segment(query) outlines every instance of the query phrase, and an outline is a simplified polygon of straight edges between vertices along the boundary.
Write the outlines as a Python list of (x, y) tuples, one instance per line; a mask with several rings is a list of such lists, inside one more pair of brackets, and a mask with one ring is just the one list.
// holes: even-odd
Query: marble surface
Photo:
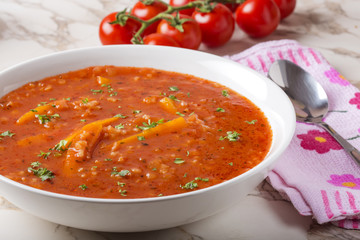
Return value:
[[(211, 240), (224, 239), (360, 239), (360, 231), (341, 229), (336, 227), (331, 224), (319, 225), (309, 217), (301, 216), (289, 202), (283, 200), (275, 190), (264, 181), (248, 196), (231, 209), (201, 221), (187, 225), (160, 231), (137, 233), (103, 233), (80, 230), (54, 224), (32, 216), (19, 209), (0, 196), (0, 239), (35, 239), (39, 240), (52, 239), (70, 240), (75, 239), (97, 240), (108, 239), (178, 239), (183, 240), (192, 239), (196, 240), (201, 239)], [(98, 39), (98, 25), (103, 17), (113, 11), (118, 11), (131, 6), (136, 1), (130, 0), (64, 0), (60, 1), (48, 0), (0, 0), (0, 71), (22, 61), (54, 52), (70, 49), (101, 45)], [(297, 6), (294, 13), (282, 22), (277, 31), (270, 36), (262, 39), (251, 39), (237, 29), (231, 41), (225, 46), (215, 49), (208, 49), (202, 46), (200, 50), (220, 55), (230, 55), (241, 51), (259, 42), (280, 39), (294, 39), (307, 46), (313, 47), (320, 51), (335, 68), (353, 84), (360, 88), (360, 76), (358, 70), (360, 66), (360, 0), (298, 0)]]

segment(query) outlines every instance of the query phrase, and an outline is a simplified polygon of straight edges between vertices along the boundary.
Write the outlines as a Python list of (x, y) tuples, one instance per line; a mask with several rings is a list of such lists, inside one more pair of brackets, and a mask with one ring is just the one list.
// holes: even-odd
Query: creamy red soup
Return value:
[(272, 141), (272, 131), (267, 119), (259, 108), (247, 99), (228, 88), (216, 83), (189, 75), (148, 68), (105, 66), (95, 66), (50, 77), (23, 86), (2, 97), (0, 101), (0, 174), (17, 182), (48, 191), (70, 195), (103, 198), (134, 198), (157, 197), (183, 193), (208, 187), (231, 179), (249, 170), (261, 162), (268, 152)]

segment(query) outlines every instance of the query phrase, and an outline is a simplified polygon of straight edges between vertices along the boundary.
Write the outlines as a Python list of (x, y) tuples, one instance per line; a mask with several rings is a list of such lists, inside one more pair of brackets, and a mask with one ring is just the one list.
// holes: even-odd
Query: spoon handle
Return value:
[(338, 142), (350, 156), (354, 159), (356, 163), (360, 166), (360, 152), (346, 140), (342, 137), (330, 126), (327, 123), (323, 122), (319, 122), (317, 123), (321, 126), (335, 138)]

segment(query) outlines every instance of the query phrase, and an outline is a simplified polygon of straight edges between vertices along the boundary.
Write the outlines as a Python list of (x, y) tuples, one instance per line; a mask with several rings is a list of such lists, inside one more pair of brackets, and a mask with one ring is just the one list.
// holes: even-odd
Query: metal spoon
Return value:
[(307, 72), (296, 64), (286, 60), (278, 60), (273, 63), (268, 73), (268, 77), (283, 89), (292, 102), (295, 109), (297, 121), (316, 124), (324, 128), (328, 133), (332, 135), (345, 150), (355, 161), (360, 167), (360, 152), (341, 136), (332, 128), (322, 120), (328, 111), (328, 99), (326, 93), (320, 84)]

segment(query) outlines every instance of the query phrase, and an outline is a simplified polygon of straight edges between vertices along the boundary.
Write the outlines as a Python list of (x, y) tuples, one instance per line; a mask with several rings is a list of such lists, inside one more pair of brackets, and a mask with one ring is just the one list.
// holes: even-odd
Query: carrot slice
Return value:
[(25, 146), (29, 145), (38, 144), (44, 142), (46, 142), (48, 138), (46, 134), (37, 134), (39, 135), (31, 136), (27, 137), (17, 141), (17, 144), (20, 146)]
[(180, 117), (173, 120), (166, 122), (167, 123), (157, 125), (156, 127), (145, 130), (138, 134), (132, 135), (126, 138), (117, 141), (117, 142), (113, 143), (111, 147), (116, 146), (120, 146), (120, 144), (123, 144), (132, 142), (136, 141), (140, 137), (148, 138), (153, 136), (155, 135), (164, 134), (176, 131), (185, 127), (187, 124), (186, 120), (182, 117)]
[(76, 131), (63, 140), (71, 146), (67, 151), (66, 159), (65, 157), (63, 167), (63, 173), (68, 176), (74, 173), (76, 170), (78, 163), (87, 159), (90, 158), (93, 151), (100, 138), (102, 130), (104, 125), (107, 125), (114, 121), (118, 120), (120, 118), (114, 117), (95, 121), (84, 126), (80, 129)]
[(16, 122), (18, 124), (23, 124), (32, 120), (35, 118), (35, 115), (39, 115), (43, 114), (53, 107), (53, 104), (49, 103), (51, 104), (47, 104), (39, 106), (32, 110), (28, 112), (27, 112), (19, 118)]
[(66, 138), (64, 140), (68, 143), (72, 142), (73, 138), (82, 132), (84, 130), (91, 129), (94, 125), (98, 125), (102, 127), (103, 125), (107, 125), (119, 119), (118, 117), (112, 117), (114, 118), (110, 118), (98, 120), (91, 123), (85, 125), (80, 129), (76, 131), (71, 134)]
[(170, 98), (166, 97), (165, 97), (161, 99), (160, 100), (160, 104), (163, 109), (168, 112), (174, 114), (176, 114), (177, 111), (178, 113), (178, 111), (174, 103)]
[(93, 124), (91, 125), (86, 125), (86, 128), (82, 128), (80, 132), (74, 137), (71, 146), (67, 151), (66, 157), (64, 161), (64, 166), (63, 171), (66, 175), (70, 175), (76, 172), (78, 163), (80, 163), (90, 158), (93, 151), (98, 141), (99, 141), (103, 126), (102, 124)]
[(104, 84), (109, 84), (113, 81), (111, 79), (105, 78), (106, 77), (97, 76), (97, 83), (101, 86)]

